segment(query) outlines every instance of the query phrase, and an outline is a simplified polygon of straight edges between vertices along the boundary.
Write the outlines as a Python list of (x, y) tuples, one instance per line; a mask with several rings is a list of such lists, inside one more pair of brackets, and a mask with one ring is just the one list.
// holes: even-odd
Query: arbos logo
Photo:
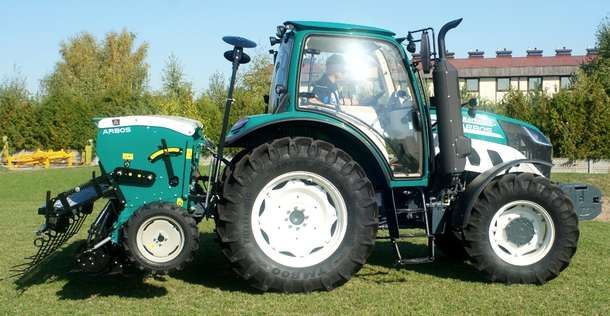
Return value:
[(122, 127), (118, 128), (108, 128), (103, 130), (102, 133), (103, 135), (120, 134), (127, 133), (131, 133), (131, 128), (129, 127)]

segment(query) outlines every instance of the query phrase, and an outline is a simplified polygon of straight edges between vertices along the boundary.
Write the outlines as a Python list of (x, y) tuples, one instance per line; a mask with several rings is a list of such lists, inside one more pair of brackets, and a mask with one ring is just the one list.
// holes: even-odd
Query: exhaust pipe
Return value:
[(439, 30), (438, 39), (439, 58), (436, 62), (432, 75), (433, 79), (435, 99), (437, 110), (437, 118), (439, 146), (440, 151), (439, 172), (442, 177), (443, 181), (450, 181), (463, 172), (465, 167), (466, 157), (471, 151), (471, 145), (470, 140), (464, 136), (462, 121), (460, 93), (459, 95), (458, 73), (457, 69), (448, 62), (446, 55), (445, 36), (448, 31), (456, 27), (461, 23), (462, 18), (448, 22)]

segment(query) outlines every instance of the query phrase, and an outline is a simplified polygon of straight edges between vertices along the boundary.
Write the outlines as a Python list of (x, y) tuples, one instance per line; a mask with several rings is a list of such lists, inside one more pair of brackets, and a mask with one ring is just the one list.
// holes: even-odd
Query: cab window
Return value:
[(365, 38), (324, 36), (311, 36), (306, 39), (300, 62), (298, 105), (300, 109), (324, 112), (348, 121), (361, 130), (372, 140), (384, 155), (393, 170), (394, 177), (409, 177), (422, 175), (422, 136), (414, 121), (419, 112), (413, 96), (412, 86), (400, 52), (396, 46), (386, 41)]

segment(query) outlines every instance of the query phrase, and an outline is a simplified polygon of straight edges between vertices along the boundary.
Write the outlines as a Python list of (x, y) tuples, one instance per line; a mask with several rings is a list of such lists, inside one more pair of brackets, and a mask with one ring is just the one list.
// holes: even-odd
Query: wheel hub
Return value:
[(555, 239), (555, 228), (553, 220), (547, 211), (540, 205), (531, 201), (523, 200), (517, 200), (506, 204), (497, 211), (491, 220), (489, 228), (489, 241), (492, 249), (497, 256), (504, 261), (512, 265), (523, 266), (534, 264), (546, 256), (552, 247)]
[(294, 207), (294, 210), (290, 212), (289, 218), (290, 222), (294, 225), (302, 225), (305, 220), (305, 211), (296, 207)]
[(519, 247), (527, 244), (531, 241), (535, 234), (534, 226), (531, 221), (523, 217), (518, 217), (518, 218), (511, 220), (505, 228), (506, 239)]
[(345, 235), (347, 224), (347, 209), (344, 201), (338, 189), (329, 181), (318, 174), (302, 171), (297, 171), (284, 174), (270, 181), (258, 194), (252, 209), (251, 224), (256, 243), (267, 256), (278, 263), (292, 267), (305, 267), (314, 265), (326, 259), (336, 251)]
[(156, 216), (145, 221), (139, 228), (137, 234), (137, 243), (140, 253), (146, 258), (151, 261), (159, 263), (168, 262), (178, 256), (184, 246), (184, 233), (181, 228), (175, 220), (169, 217), (161, 216)]

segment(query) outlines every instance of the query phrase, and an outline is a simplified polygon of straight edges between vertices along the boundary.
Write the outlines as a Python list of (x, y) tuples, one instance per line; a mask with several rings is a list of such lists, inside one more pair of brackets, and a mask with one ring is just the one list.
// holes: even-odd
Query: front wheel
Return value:
[(223, 198), (219, 206), (217, 220), (217, 229), (223, 252), (232, 263), (236, 271), (258, 289), (291, 292), (304, 292), (322, 289), (330, 290), (344, 283), (363, 266), (373, 248), (377, 224), (377, 209), (372, 185), (361, 168), (349, 155), (326, 142), (301, 137), (297, 138), (283, 138), (256, 148), (229, 167), (223, 188)]
[(533, 283), (542, 284), (558, 276), (561, 271), (567, 267), (576, 250), (579, 235), (578, 220), (572, 203), (568, 196), (546, 178), (525, 173), (520, 175), (508, 174), (497, 178), (490, 183), (481, 194), (473, 207), (471, 215), (464, 229), (465, 249), (476, 268), (486, 273), (492, 280), (510, 283)]

